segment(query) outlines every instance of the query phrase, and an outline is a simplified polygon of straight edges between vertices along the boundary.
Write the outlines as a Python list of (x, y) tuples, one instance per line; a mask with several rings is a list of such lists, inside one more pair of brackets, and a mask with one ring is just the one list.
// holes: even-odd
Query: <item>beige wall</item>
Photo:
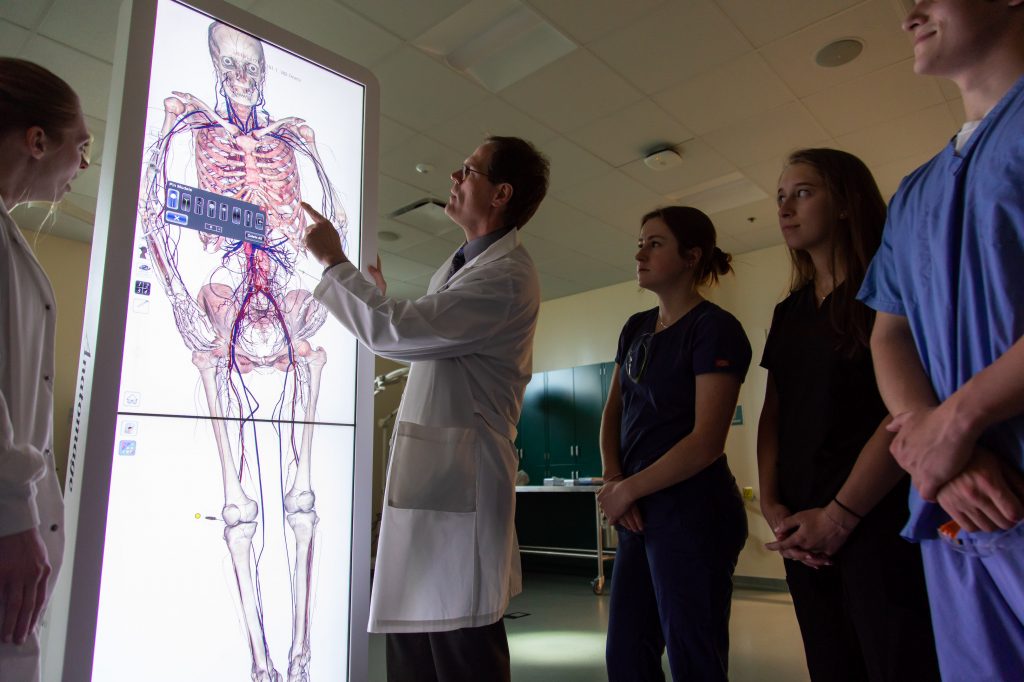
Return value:
[(67, 462), (71, 415), (75, 393), (75, 377), (77, 373), (91, 245), (46, 234), (45, 229), (42, 233), (22, 231), (52, 283), (57, 305), (57, 313), (54, 397), (54, 444), (53, 449), (58, 477), (63, 487)]
[[(778, 246), (741, 255), (734, 260), (735, 276), (725, 277), (719, 286), (705, 293), (708, 297), (736, 316), (744, 326), (753, 348), (752, 366), (740, 395), (739, 404), (743, 406), (744, 425), (731, 428), (727, 444), (730, 465), (741, 487), (751, 486), (759, 498), (756, 462), (756, 428), (765, 390), (766, 372), (758, 366), (774, 306), (786, 294), (789, 275), (789, 259), (784, 247)], [(636, 287), (636, 283), (625, 283), (542, 303), (534, 349), (534, 372), (613, 360), (620, 328), (630, 314), (656, 305), (655, 296)], [(763, 548), (763, 543), (773, 539), (759, 511), (759, 506), (756, 500), (748, 504), (749, 538), (737, 568), (738, 575), (769, 578), (784, 578), (781, 558)]]

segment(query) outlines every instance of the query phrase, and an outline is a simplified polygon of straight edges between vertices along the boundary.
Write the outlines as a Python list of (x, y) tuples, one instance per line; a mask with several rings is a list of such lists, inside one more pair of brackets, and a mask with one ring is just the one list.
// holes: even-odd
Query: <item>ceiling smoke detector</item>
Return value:
[(643, 160), (645, 165), (655, 171), (661, 171), (669, 169), (679, 165), (683, 162), (679, 153), (675, 149), (669, 148), (665, 148), (653, 152), (647, 155)]
[(815, 61), (820, 67), (833, 68), (845, 65), (856, 59), (863, 52), (864, 44), (859, 38), (843, 38), (832, 42), (826, 45), (818, 51), (815, 57)]

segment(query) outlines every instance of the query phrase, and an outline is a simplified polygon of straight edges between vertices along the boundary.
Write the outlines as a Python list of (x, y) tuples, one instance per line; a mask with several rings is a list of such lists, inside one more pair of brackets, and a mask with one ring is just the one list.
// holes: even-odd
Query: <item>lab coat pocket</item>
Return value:
[(396, 431), (388, 487), (388, 505), (395, 508), (464, 513), (476, 511), (477, 454), (473, 429), (458, 427), (429, 427), (407, 422), (400, 422)]

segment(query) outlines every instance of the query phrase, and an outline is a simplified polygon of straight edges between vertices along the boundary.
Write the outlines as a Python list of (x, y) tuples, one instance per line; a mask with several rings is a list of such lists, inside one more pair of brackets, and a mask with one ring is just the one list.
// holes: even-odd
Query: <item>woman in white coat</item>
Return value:
[(88, 166), (89, 136), (77, 95), (64, 81), (41, 67), (22, 60), (0, 57), (0, 680), (7, 682), (35, 681), (39, 678), (39, 641), (36, 627), (63, 557), (63, 504), (52, 456), (55, 302), (49, 281), (11, 216), (8, 209), (27, 201), (60, 201), (77, 174)]

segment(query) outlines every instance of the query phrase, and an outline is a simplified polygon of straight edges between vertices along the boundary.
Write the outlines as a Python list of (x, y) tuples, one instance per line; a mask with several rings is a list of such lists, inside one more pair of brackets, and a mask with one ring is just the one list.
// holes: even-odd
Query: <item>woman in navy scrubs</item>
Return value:
[(715, 228), (708, 217), (695, 208), (674, 206), (653, 211), (643, 217), (636, 256), (638, 284), (658, 296), (658, 307), (630, 316), (620, 336), (614, 373), (600, 429), (605, 484), (597, 496), (605, 514), (618, 529), (619, 543), (613, 571), (606, 657), (610, 681), (664, 680), (660, 657), (667, 648), (673, 679), (727, 680), (728, 630), (734, 567), (747, 535), (747, 522), (741, 498), (723, 452), (741, 384), (749, 366), (752, 351), (742, 327), (732, 315), (700, 296), (699, 289), (731, 271), (730, 257), (716, 246)]
[(892, 435), (884, 428), (890, 421), (878, 390), (868, 343), (875, 313), (855, 298), (870, 260), (879, 247), (887, 208), (868, 169), (857, 157), (834, 149), (807, 149), (792, 153), (781, 174), (777, 196), (780, 227), (793, 261), (792, 293), (776, 307), (761, 364), (769, 373), (757, 440), (762, 511), (778, 540), (767, 547), (781, 552), (813, 681), (939, 679), (919, 548), (898, 536), (907, 518), (908, 478), (888, 453)]

